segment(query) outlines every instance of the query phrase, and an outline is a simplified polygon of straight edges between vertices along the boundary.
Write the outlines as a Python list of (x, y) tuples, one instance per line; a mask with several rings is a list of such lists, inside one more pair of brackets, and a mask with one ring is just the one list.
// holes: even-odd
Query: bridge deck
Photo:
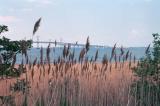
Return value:
[[(53, 44), (64, 46), (64, 45), (77, 46), (82, 46), (82, 47), (86, 45), (84, 44), (72, 43), (58, 42), (54, 42), (50, 41), (52, 42), (44, 41), (33, 41), (33, 43), (40, 44), (50, 44), (48, 43)], [(103, 48), (108, 46), (96, 45), (89, 45), (93, 47), (98, 47)]]

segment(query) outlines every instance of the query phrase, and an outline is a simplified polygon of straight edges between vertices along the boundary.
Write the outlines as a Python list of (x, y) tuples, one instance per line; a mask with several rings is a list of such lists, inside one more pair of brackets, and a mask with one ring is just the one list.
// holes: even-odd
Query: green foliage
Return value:
[[(153, 52), (154, 60), (153, 58), (154, 63), (156, 66), (160, 63), (160, 35), (156, 33), (157, 34), (153, 34), (154, 39), (153, 44)], [(158, 68), (159, 67), (157, 67), (157, 68)]]
[(148, 48), (147, 48), (145, 57), (141, 59), (137, 65), (137, 67), (133, 68), (133, 72), (134, 71), (136, 76), (138, 76), (138, 81), (136, 81), (133, 85), (133, 94), (135, 97), (137, 101), (136, 100), (136, 104), (143, 106), (159, 106), (160, 104), (160, 85), (160, 77), (159, 79), (160, 73), (159, 75), (160, 67), (160, 35), (158, 34), (153, 34), (154, 39), (153, 42), (153, 50), (151, 53)]
[(133, 69), (137, 76), (142, 77), (144, 77), (151, 76), (149, 77), (154, 76), (159, 76), (159, 72), (160, 66), (159, 67), (160, 63), (160, 35), (158, 34), (153, 34), (154, 39), (153, 44), (153, 52), (150, 52), (149, 49), (146, 53), (146, 56), (145, 57), (141, 59), (136, 68)]
[(135, 101), (136, 106), (159, 106), (160, 104), (160, 85), (155, 85), (155, 84), (150, 82), (146, 80), (140, 80), (136, 82), (132, 85), (133, 90), (132, 88), (132, 91), (133, 95), (134, 95), (135, 99), (136, 103)]
[[(17, 71), (20, 71), (18, 70), (13, 67), (10, 66), (14, 64), (12, 64), (14, 60), (13, 56), (14, 57), (17, 53), (19, 53), (25, 54), (26, 57), (27, 53), (27, 49), (31, 48), (32, 41), (30, 40), (24, 41), (26, 40), (16, 41), (12, 41), (9, 39), (5, 37), (1, 37), (0, 40), (0, 76), (4, 76), (2, 75), (9, 76), (18, 76), (21, 74)], [(2, 27), (0, 24), (0, 35), (3, 31), (4, 32), (8, 31), (8, 27), (3, 25)]]
[(8, 26), (2, 25), (0, 25), (0, 34), (4, 32), (8, 31)]

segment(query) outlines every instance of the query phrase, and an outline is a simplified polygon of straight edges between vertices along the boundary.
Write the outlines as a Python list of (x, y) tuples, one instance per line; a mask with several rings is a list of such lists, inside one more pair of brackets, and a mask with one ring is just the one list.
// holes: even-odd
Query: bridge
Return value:
[[(61, 42), (53, 41), (55, 42), (51, 41), (33, 41), (33, 43), (37, 44), (37, 48), (39, 48), (39, 44), (54, 44), (56, 47), (57, 45), (60, 46), (69, 45), (73, 47), (76, 47), (74, 46), (79, 47), (84, 47), (85, 45), (86, 44), (72, 43)], [(96, 45), (90, 45), (90, 47), (103, 48), (107, 47), (108, 46)]]
[[(70, 45), (72, 47), (76, 47), (74, 46), (79, 47), (83, 47), (86, 45), (84, 44), (79, 44), (78, 42), (72, 43), (61, 42), (53, 41), (55, 42), (51, 41), (41, 41), (39, 40), (39, 36), (37, 36), (37, 41), (33, 41), (34, 44), (37, 44), (37, 48), (41, 47), (38, 45), (41, 44), (54, 44), (55, 46), (59, 46)], [(91, 47), (102, 48), (108, 47), (109, 46), (95, 45), (90, 45)]]

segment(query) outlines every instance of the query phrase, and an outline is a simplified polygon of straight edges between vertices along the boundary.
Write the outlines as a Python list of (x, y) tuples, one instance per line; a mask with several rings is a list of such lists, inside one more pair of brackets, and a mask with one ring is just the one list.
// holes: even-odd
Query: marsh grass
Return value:
[[(8, 86), (13, 84), (21, 88), (23, 88), (23, 92), (22, 90), (15, 91), (7, 90), (7, 93), (4, 95), (14, 95), (15, 98), (18, 98), (18, 102), (14, 99), (16, 105), (31, 106), (90, 106), (108, 106), (112, 105), (117, 106), (121, 105), (122, 106), (128, 105), (129, 106), (134, 105), (134, 98), (130, 94), (130, 86), (133, 80), (133, 75), (130, 67), (136, 66), (136, 61), (134, 64), (131, 60), (131, 52), (130, 55), (128, 50), (125, 55), (124, 50), (121, 50), (121, 54), (119, 56), (120, 60), (125, 57), (125, 61), (121, 62), (117, 60), (118, 55), (116, 53), (116, 43), (112, 50), (111, 56), (109, 61), (106, 53), (104, 56), (102, 62), (97, 62), (98, 56), (98, 50), (97, 50), (93, 59), (88, 61), (87, 53), (89, 49), (89, 38), (87, 38), (86, 46), (81, 51), (79, 55), (79, 60), (78, 64), (75, 60), (75, 51), (70, 51), (70, 45), (64, 46), (63, 51), (58, 60), (52, 59), (50, 57), (50, 43), (46, 50), (46, 62), (44, 62), (43, 57), (43, 48), (40, 49), (40, 63), (36, 57), (32, 64), (29, 59), (29, 64), (23, 64), (24, 59), (18, 67), (25, 73), (20, 76), (17, 81), (13, 79), (10, 79), (10, 82), (7, 82), (7, 86), (2, 88), (1, 90), (7, 89)], [(16, 68), (17, 66), (15, 57), (14, 55), (12, 65)], [(19, 80), (27, 83), (20, 84)], [(49, 61), (53, 60), (54, 62), (53, 64)], [(2, 103), (4, 106), (8, 104)], [(114, 59), (111, 63), (112, 57)], [(127, 61), (129, 57), (129, 62)], [(29, 88), (28, 85), (25, 84), (29, 84)], [(28, 88), (27, 90), (24, 88)], [(2, 85), (3, 87), (3, 82)]]

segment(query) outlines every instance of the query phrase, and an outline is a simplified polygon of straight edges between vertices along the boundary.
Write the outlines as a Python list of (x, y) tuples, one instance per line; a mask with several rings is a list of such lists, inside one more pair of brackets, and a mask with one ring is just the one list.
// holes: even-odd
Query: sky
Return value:
[(93, 44), (113, 46), (116, 43), (127, 47), (131, 47), (146, 46), (152, 42), (153, 38), (151, 33), (160, 33), (160, 12), (159, 14), (160, 6), (160, 0), (0, 0), (0, 24), (9, 26), (9, 32), (2, 34), (7, 37), (13, 40), (31, 39), (34, 24), (41, 16), (42, 18), (41, 25), (38, 31), (34, 36), (34, 40), (36, 40), (38, 35), (40, 40), (47, 41), (53, 41), (74, 42), (78, 41), (80, 43), (85, 43), (88, 35), (90, 38), (90, 43)]

